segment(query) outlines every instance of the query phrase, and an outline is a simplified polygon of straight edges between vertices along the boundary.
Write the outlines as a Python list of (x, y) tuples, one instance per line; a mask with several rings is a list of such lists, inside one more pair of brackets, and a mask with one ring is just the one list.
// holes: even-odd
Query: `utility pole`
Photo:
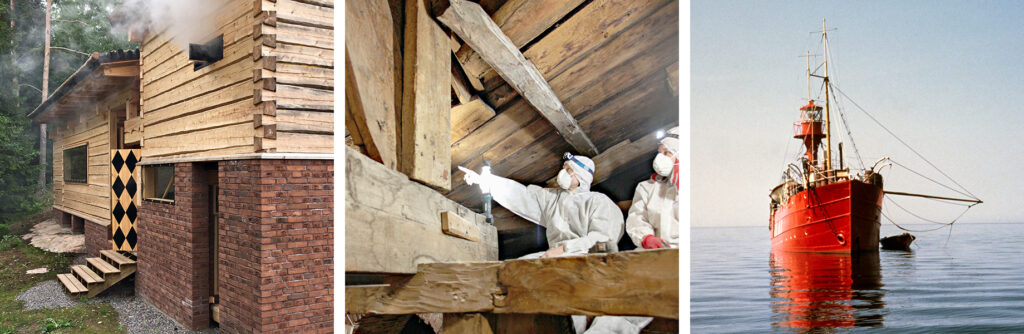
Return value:
[[(44, 102), (48, 97), (48, 83), (50, 59), (51, 27), (51, 12), (52, 0), (47, 0), (46, 4), (44, 56), (42, 86), (42, 97), (40, 103)], [(40, 123), (40, 132), (39, 142), (40, 150), (39, 161), (41, 168), (39, 178), (39, 194), (44, 193), (46, 186), (47, 162), (46, 164), (47, 148), (47, 125), (44, 123)]]

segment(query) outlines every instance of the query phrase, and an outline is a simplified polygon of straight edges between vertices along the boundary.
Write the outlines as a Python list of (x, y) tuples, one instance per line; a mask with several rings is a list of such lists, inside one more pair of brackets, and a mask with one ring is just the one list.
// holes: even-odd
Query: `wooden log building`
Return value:
[[(645, 332), (674, 331), (678, 317), (678, 250), (636, 251), (551, 259), (513, 260), (519, 256), (548, 249), (543, 228), (522, 220), (495, 202), (494, 225), (487, 224), (481, 214), (482, 194), (477, 186), (467, 186), (457, 165), (478, 171), (489, 162), (492, 173), (525, 183), (553, 185), (564, 151), (589, 156), (597, 163), (593, 190), (603, 192), (627, 210), (637, 183), (650, 178), (658, 143), (654, 133), (678, 125), (678, 85), (679, 2), (674, 0), (578, 0), (556, 1), (504, 0), (364, 0), (345, 3), (345, 126), (346, 154), (345, 224), (346, 326), (365, 333), (395, 333), (412, 328), (449, 333), (551, 333), (567, 331), (567, 315), (633, 315), (657, 317)], [(635, 248), (627, 236), (619, 241), (620, 251)]]
[[(87, 265), (74, 266), (60, 278), (69, 291), (93, 296), (134, 273), (135, 292), (187, 329), (198, 330), (216, 325), (226, 333), (333, 332), (333, 42), (333, 0), (227, 0), (210, 3), (210, 17), (216, 28), (206, 36), (185, 42), (196, 46), (183, 48), (168, 27), (148, 26), (131, 31), (131, 39), (140, 45), (138, 50), (96, 53), (30, 115), (36, 122), (49, 124), (54, 147), (54, 211), (62, 222), (85, 234), (90, 258)], [(112, 20), (135, 20), (135, 13), (130, 10), (112, 16)]]

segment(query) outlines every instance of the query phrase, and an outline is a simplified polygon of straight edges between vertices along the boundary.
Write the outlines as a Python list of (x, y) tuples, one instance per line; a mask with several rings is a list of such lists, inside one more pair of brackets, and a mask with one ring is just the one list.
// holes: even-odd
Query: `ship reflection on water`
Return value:
[(833, 328), (866, 327), (881, 327), (888, 311), (883, 300), (885, 292), (882, 288), (878, 251), (851, 254), (799, 253), (779, 251), (771, 254), (770, 260), (771, 286), (770, 290), (773, 328), (816, 332)]

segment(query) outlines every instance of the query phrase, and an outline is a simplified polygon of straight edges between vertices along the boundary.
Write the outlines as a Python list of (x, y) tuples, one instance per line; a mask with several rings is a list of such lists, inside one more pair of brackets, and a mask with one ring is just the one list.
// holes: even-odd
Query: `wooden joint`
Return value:
[(262, 117), (263, 119), (263, 114), (260, 112), (253, 114), (254, 128), (255, 129), (260, 127), (263, 126)]
[(257, 86), (260, 87), (265, 90), (274, 91), (276, 92), (276, 79), (273, 77), (265, 77), (267, 78), (263, 78), (258, 82)]
[(253, 11), (253, 17), (256, 17), (260, 15), (263, 11), (263, 0), (253, 0), (253, 7), (252, 5)]
[(260, 16), (260, 17), (257, 21), (262, 23), (266, 25), (276, 27), (277, 25), (277, 16), (276, 11), (263, 11)]
[(261, 107), (263, 115), (274, 116), (276, 116), (276, 102), (274, 101), (266, 101), (261, 104)]
[(265, 69), (276, 72), (276, 56), (267, 56), (262, 58), (262, 68)]
[(264, 150), (263, 143), (263, 138), (261, 137), (254, 137), (254, 147), (255, 151), (260, 152)]
[(263, 138), (270, 139), (276, 139), (276, 132), (277, 134), (276, 124), (265, 124), (261, 127), (263, 128), (262, 134), (263, 132)]
[(271, 48), (276, 48), (276, 35), (274, 34), (265, 34), (262, 36), (262, 40), (260, 44), (264, 45)]
[(255, 61), (259, 61), (263, 56), (263, 45), (260, 43), (254, 43), (253, 46), (253, 60)]

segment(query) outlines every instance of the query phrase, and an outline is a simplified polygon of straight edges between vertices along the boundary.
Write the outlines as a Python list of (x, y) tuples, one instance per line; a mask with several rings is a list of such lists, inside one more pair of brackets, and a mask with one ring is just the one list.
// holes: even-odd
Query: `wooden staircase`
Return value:
[(136, 259), (133, 254), (126, 252), (119, 252), (111, 250), (102, 250), (100, 257), (86, 258), (87, 265), (71, 265), (71, 273), (58, 274), (57, 277), (71, 295), (86, 293), (88, 297), (93, 297), (136, 272)]

